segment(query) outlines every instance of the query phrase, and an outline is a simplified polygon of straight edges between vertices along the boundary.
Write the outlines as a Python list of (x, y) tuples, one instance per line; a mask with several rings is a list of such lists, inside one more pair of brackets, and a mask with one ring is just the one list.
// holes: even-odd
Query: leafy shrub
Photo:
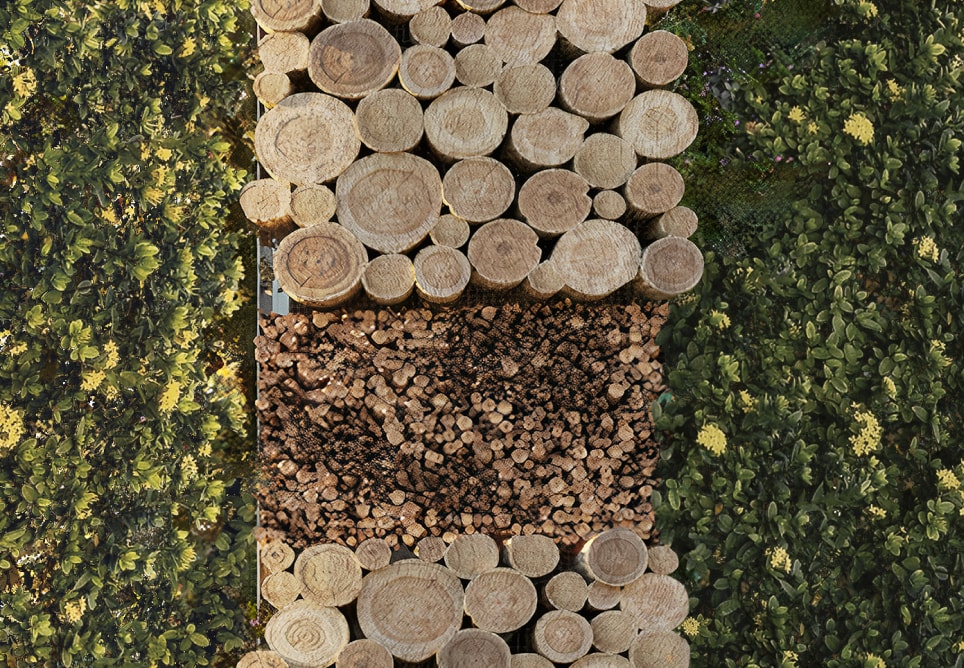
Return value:
[(229, 145), (218, 128), (237, 103), (240, 85), (221, 76), (248, 39), (235, 31), (246, 2), (168, 0), (97, 2), (11, 0), (0, 6), (0, 193), (0, 277), (0, 500), (0, 654), (17, 665), (207, 665), (218, 649), (230, 650), (243, 644), (243, 615), (234, 600), (242, 586), (251, 510), (220, 461), (223, 437), (244, 427), (241, 397), (230, 365), (214, 370), (207, 328), (240, 307), (238, 235), (224, 230), (227, 207), (246, 175), (228, 163)]
[[(698, 605), (689, 624), (697, 665), (723, 657), (726, 666), (953, 666), (964, 650), (964, 531), (964, 485), (962, 332), (964, 237), (956, 207), (961, 193), (958, 159), (964, 128), (960, 80), (964, 10), (954, 4), (836, 0), (826, 42), (774, 84), (760, 83), (745, 92), (745, 148), (759, 161), (778, 154), (796, 158), (788, 173), (810, 190), (735, 254), (707, 253), (707, 272), (697, 294), (675, 303), (661, 339), (671, 370), (672, 401), (654, 406), (659, 426), (670, 432), (662, 474), (668, 479), (657, 509), (664, 535), (682, 552)], [(762, 13), (782, 11), (779, 0), (766, 5)]]

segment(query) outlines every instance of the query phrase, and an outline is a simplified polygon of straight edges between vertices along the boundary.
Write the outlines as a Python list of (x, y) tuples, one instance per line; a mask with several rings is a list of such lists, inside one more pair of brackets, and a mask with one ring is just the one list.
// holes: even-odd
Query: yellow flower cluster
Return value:
[(172, 156), (172, 152), (169, 148), (162, 147), (157, 149), (156, 154), (158, 158), (165, 162), (169, 160)]
[(714, 309), (710, 314), (710, 323), (721, 330), (728, 328), (731, 324), (730, 318), (724, 313)]
[(105, 379), (106, 375), (102, 370), (89, 370), (84, 373), (80, 387), (85, 391), (93, 391), (97, 389)]
[(771, 568), (789, 573), (791, 569), (791, 561), (788, 553), (783, 547), (775, 547), (777, 548), (772, 548), (767, 551)]
[(164, 191), (159, 188), (151, 186), (147, 186), (142, 193), (143, 199), (153, 206), (157, 206), (164, 199)]
[(896, 386), (893, 380), (889, 376), (882, 378), (882, 385), (885, 393), (888, 397), (892, 398), (896, 398)]
[(190, 453), (183, 458), (181, 465), (181, 472), (185, 483), (195, 479), (197, 477), (198, 469), (195, 458)]
[(865, 665), (868, 661), (873, 668), (886, 668), (886, 664), (884, 660), (880, 657), (871, 653), (867, 655)]
[(857, 10), (864, 18), (872, 18), (878, 16), (878, 9), (874, 3), (867, 1), (860, 1), (857, 6)]
[(903, 88), (893, 79), (891, 79), (886, 82), (888, 96), (895, 100), (900, 98), (903, 93)]
[(880, 519), (885, 518), (887, 514), (885, 509), (875, 505), (870, 505), (867, 509), (868, 514), (875, 518)]
[(191, 545), (186, 545), (179, 556), (178, 563), (178, 572), (187, 570), (196, 559), (196, 553), (194, 547)]
[(681, 628), (684, 634), (691, 639), (697, 636), (700, 630), (701, 623), (698, 619), (692, 617), (688, 617), (681, 623)]
[(105, 344), (104, 349), (106, 356), (104, 363), (105, 369), (113, 369), (119, 362), (119, 354), (117, 346), (115, 342), (112, 339)]
[(181, 49), (179, 55), (182, 58), (188, 57), (194, 53), (196, 49), (196, 41), (192, 38), (189, 37), (184, 41)]
[(111, 206), (109, 206), (101, 210), (101, 216), (104, 220), (110, 224), (115, 226), (119, 225), (120, 221), (116, 213)]
[(942, 469), (937, 471), (938, 487), (949, 490), (955, 490), (961, 488), (961, 482), (952, 469)]
[(783, 654), (782, 660), (784, 665), (791, 666), (798, 666), (797, 662), (799, 657), (797, 653), (791, 650), (785, 650)]
[(802, 109), (798, 106), (794, 106), (788, 114), (788, 118), (792, 121), (799, 123), (805, 120), (805, 115)]
[(913, 243), (917, 251), (917, 254), (920, 258), (929, 260), (933, 262), (937, 262), (939, 258), (939, 249), (932, 237), (928, 236), (918, 237), (913, 239)]
[(751, 396), (747, 390), (741, 390), (739, 394), (740, 401), (742, 410), (747, 413), (753, 410), (756, 406), (756, 400)]
[(82, 597), (73, 601), (69, 602), (65, 604), (64, 617), (69, 623), (76, 623), (80, 621), (86, 610), (86, 599)]
[(26, 343), (21, 341), (11, 346), (7, 353), (9, 356), (14, 357), (26, 352), (28, 347)]
[(873, 141), (874, 135), (874, 128), (872, 123), (863, 113), (855, 112), (844, 122), (844, 132), (854, 138), (862, 144), (868, 145)]
[(713, 454), (719, 456), (725, 452), (726, 448), (726, 436), (716, 425), (704, 425), (698, 434), (697, 439), (697, 443), (703, 446)]
[(170, 412), (177, 405), (180, 395), (181, 387), (178, 382), (171, 380), (162, 392), (159, 401), (159, 410), (166, 412)]
[(30, 97), (36, 90), (37, 86), (37, 82), (35, 74), (31, 68), (26, 68), (13, 77), (12, 84), (15, 93), (18, 97), (25, 98)]
[(21, 411), (11, 407), (4, 403), (0, 403), (0, 452), (11, 448), (18, 444), (24, 432), (23, 415)]
[(813, 135), (817, 134), (819, 128), (816, 122), (812, 121), (808, 123), (807, 130), (808, 133)]
[(882, 430), (876, 418), (869, 411), (857, 411), (854, 416), (855, 421), (861, 424), (861, 428), (858, 434), (851, 435), (850, 440), (851, 445), (856, 455), (863, 456), (875, 451), (879, 446), (882, 434)]

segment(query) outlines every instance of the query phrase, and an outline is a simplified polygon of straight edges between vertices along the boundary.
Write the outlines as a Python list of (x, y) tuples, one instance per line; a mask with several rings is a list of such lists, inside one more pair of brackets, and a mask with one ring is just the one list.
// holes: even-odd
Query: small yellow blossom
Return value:
[(929, 260), (932, 262), (937, 262), (939, 258), (939, 250), (932, 237), (928, 236), (913, 238), (913, 243), (920, 258)]
[(805, 115), (802, 109), (798, 106), (794, 106), (790, 111), (787, 117), (792, 121), (799, 123), (805, 120)]
[(165, 185), (168, 175), (169, 171), (168, 167), (162, 165), (152, 170), (152, 177), (156, 185), (161, 186)]
[(798, 659), (799, 658), (797, 653), (791, 650), (785, 650), (782, 658), (784, 666), (789, 666), (796, 667)]
[(691, 639), (696, 637), (699, 633), (701, 624), (698, 619), (692, 617), (688, 617), (681, 623), (681, 628), (684, 634)]
[(871, 653), (867, 655), (865, 664), (869, 663), (872, 668), (886, 668), (886, 664), (884, 660), (876, 655)]
[(887, 94), (893, 99), (899, 99), (903, 93), (903, 88), (893, 79), (889, 79), (886, 84), (887, 88)]
[(112, 207), (108, 206), (101, 211), (101, 216), (104, 220), (110, 224), (115, 226), (119, 224), (119, 219)]
[(885, 518), (887, 514), (885, 509), (875, 505), (870, 505), (867, 509), (868, 514), (875, 518), (880, 519)]
[(104, 363), (105, 369), (112, 369), (119, 363), (119, 355), (117, 345), (112, 339), (105, 344), (104, 349), (106, 356)]
[(946, 357), (945, 352), (946, 345), (943, 341), (931, 340), (930, 355), (939, 366), (947, 366), (952, 362)]
[(26, 343), (21, 341), (11, 346), (7, 353), (11, 357), (20, 355), (27, 351), (28, 347)]
[(949, 490), (955, 490), (961, 488), (961, 482), (952, 469), (942, 469), (936, 472), (938, 480), (938, 487)]
[(163, 161), (168, 161), (172, 156), (172, 152), (169, 148), (161, 147), (156, 152), (157, 157)]
[(23, 413), (19, 410), (11, 407), (4, 403), (0, 403), (0, 452), (9, 449), (18, 444), (24, 432)]
[(36, 90), (37, 86), (37, 82), (35, 74), (31, 68), (26, 68), (13, 77), (12, 83), (15, 94), (22, 98), (30, 97)]
[(861, 424), (861, 428), (858, 434), (851, 435), (850, 440), (851, 445), (856, 455), (863, 456), (875, 451), (879, 446), (882, 434), (882, 430), (877, 420), (870, 412), (864, 411), (857, 411), (854, 416), (855, 421)]
[(713, 454), (719, 456), (725, 452), (726, 448), (726, 436), (716, 425), (704, 425), (698, 434), (697, 439), (697, 443), (703, 446)]
[(710, 323), (721, 330), (728, 328), (731, 324), (730, 318), (724, 313), (714, 309), (710, 314)]
[(756, 404), (756, 399), (753, 398), (747, 390), (741, 390), (739, 394), (740, 401), (742, 410), (747, 413), (751, 411), (755, 408)]
[(194, 38), (188, 37), (183, 43), (182, 47), (180, 51), (179, 56), (182, 58), (188, 57), (194, 53), (196, 49), (196, 42)]
[(767, 551), (771, 568), (789, 573), (792, 565), (788, 552), (783, 547), (775, 547), (777, 548), (772, 548)]
[(816, 122), (812, 121), (808, 123), (807, 130), (808, 133), (813, 135), (817, 134), (819, 128)]
[(164, 191), (156, 187), (150, 186), (143, 190), (143, 199), (153, 206), (157, 206), (164, 199)]
[(205, 444), (201, 445), (198, 450), (198, 454), (202, 457), (207, 457), (211, 455), (212, 450), (210, 442)]
[(187, 570), (196, 559), (196, 553), (194, 547), (191, 545), (186, 545), (181, 552), (178, 562), (178, 571), (182, 571)]
[(102, 370), (85, 370), (80, 387), (83, 391), (93, 391), (97, 389), (105, 379), (106, 375)]
[(179, 399), (181, 388), (180, 384), (176, 381), (171, 380), (166, 386), (162, 392), (158, 404), (161, 411), (170, 412), (177, 404)]
[(82, 597), (80, 598), (65, 604), (64, 618), (70, 623), (78, 623), (83, 616), (86, 610), (86, 599)]
[(197, 477), (198, 469), (195, 458), (192, 455), (188, 454), (183, 459), (181, 463), (181, 472), (185, 483), (195, 479)]
[(872, 123), (863, 113), (856, 112), (851, 114), (844, 124), (844, 132), (857, 140), (861, 144), (868, 145), (873, 141), (874, 133), (874, 128)]
[(896, 386), (893, 380), (889, 376), (882, 378), (882, 386), (886, 395), (891, 398), (896, 398)]
[(858, 3), (857, 8), (858, 13), (865, 18), (872, 18), (878, 16), (878, 9), (874, 3), (867, 1), (862, 1)]

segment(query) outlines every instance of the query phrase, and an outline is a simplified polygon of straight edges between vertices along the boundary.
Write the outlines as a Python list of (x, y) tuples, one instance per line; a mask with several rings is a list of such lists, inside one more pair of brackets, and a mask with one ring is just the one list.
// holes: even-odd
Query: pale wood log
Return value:
[(530, 226), (542, 237), (553, 237), (561, 235), (586, 220), (591, 210), (592, 200), (588, 195), (589, 185), (584, 178), (573, 172), (563, 169), (550, 169), (537, 172), (526, 181), (518, 192), (518, 208), (521, 215)]
[(659, 631), (668, 631), (677, 627), (686, 617), (689, 611), (689, 599), (685, 588), (681, 583), (669, 576), (652, 573), (647, 573), (623, 588), (619, 608), (633, 616), (637, 627), (648, 633)]
[(417, 662), (427, 659), (443, 647), (455, 636), (462, 622), (464, 597), (461, 581), (453, 572), (439, 565), (417, 560), (405, 560), (368, 574), (364, 579), (362, 589), (357, 601), (357, 615), (359, 624), (365, 636), (387, 648), (396, 657), (404, 661)]
[(291, 219), (300, 227), (306, 227), (318, 223), (330, 221), (336, 210), (336, 201), (334, 193), (327, 186), (316, 184), (304, 184), (299, 186), (291, 193), (289, 207)]
[(293, 564), (295, 559), (295, 554), (293, 549), (285, 543), (277, 540), (273, 540), (264, 544), (260, 549), (260, 553), (261, 565), (270, 573), (277, 573), (285, 570)]
[(358, 100), (375, 91), (384, 88), (394, 77), (398, 70), (401, 57), (401, 48), (393, 36), (381, 25), (367, 18), (329, 26), (311, 41), (308, 70), (310, 78), (322, 91), (345, 99)]
[(592, 644), (592, 630), (588, 621), (576, 613), (565, 610), (555, 610), (546, 613), (536, 622), (533, 634), (533, 644), (537, 652), (555, 663), (572, 663), (587, 654)]
[(294, 564), (294, 574), (303, 584), (302, 595), (304, 599), (326, 606), (338, 606), (345, 605), (353, 601), (360, 591), (362, 584), (362, 573), (360, 564), (352, 551), (346, 547), (335, 544), (322, 544), (312, 546), (301, 552)]
[(600, 581), (613, 586), (624, 586), (636, 580), (645, 572), (648, 560), (648, 552), (645, 544), (635, 532), (627, 528), (617, 527), (593, 536), (586, 544), (580, 552), (578, 560), (579, 565), (590, 579)]
[(378, 90), (359, 101), (356, 112), (356, 125), (359, 138), (367, 147), (378, 152), (400, 152), (412, 150), (420, 141), (424, 130), (422, 109), (417, 99), (405, 90), (394, 88)]
[(508, 290), (522, 282), (526, 277), (538, 264), (541, 258), (541, 250), (538, 245), (538, 236), (532, 228), (517, 220), (502, 218), (482, 225), (469, 240), (467, 255), (473, 267), (472, 280), (477, 284), (491, 289)]
[(606, 133), (597, 133), (589, 136), (573, 156), (573, 170), (587, 180), (593, 188), (612, 189), (622, 186), (631, 176), (637, 165), (637, 157), (633, 147), (630, 143), (618, 136)]
[(492, 538), (484, 534), (477, 533), (458, 535), (447, 550), (444, 556), (444, 564), (461, 579), (472, 579), (484, 572), (497, 568), (499, 561), (499, 548)]
[(434, 536), (426, 536), (418, 541), (415, 547), (414, 552), (417, 558), (423, 561), (432, 562), (437, 562), (442, 559), (448, 546), (440, 537)]
[(258, 24), (267, 32), (302, 32), (313, 33), (321, 23), (321, 0), (254, 0), (251, 4), (251, 11)]
[(488, 14), (494, 11), (503, 5), (506, 0), (457, 0), (459, 5), (466, 10), (480, 14)]
[(281, 228), (290, 222), (289, 204), (291, 199), (290, 185), (273, 179), (258, 179), (248, 182), (242, 189), (239, 196), (239, 200), (246, 218), (263, 229), (272, 230)]
[(533, 653), (512, 654), (510, 668), (554, 668), (554, 664), (543, 656)]
[(370, 0), (321, 0), (322, 10), (325, 16), (333, 23), (343, 23), (361, 19), (367, 17), (370, 11)]
[(367, 296), (379, 305), (392, 305), (400, 303), (409, 297), (414, 289), (415, 279), (415, 272), (413, 263), (407, 256), (400, 254), (389, 254), (376, 257), (367, 265), (362, 277), (362, 284)]
[(435, 166), (427, 160), (408, 153), (377, 153), (361, 159), (350, 166), (338, 179), (336, 184), (337, 216), (340, 223), (368, 247), (383, 253), (398, 253), (408, 251), (423, 241), (438, 220), (442, 202), (442, 190), (441, 179)]
[(352, 233), (343, 226), (329, 222), (298, 229), (284, 238), (274, 254), (274, 273), (282, 289), (293, 299), (310, 306), (326, 308), (341, 304), (357, 294), (361, 286), (361, 277), (368, 259), (364, 247)]
[(651, 572), (663, 575), (668, 575), (674, 572), (679, 566), (679, 558), (673, 549), (668, 546), (661, 545), (650, 548), (648, 554), (649, 558), (648, 567)]
[(504, 560), (514, 569), (528, 578), (540, 578), (552, 572), (559, 563), (560, 557), (558, 546), (550, 537), (540, 534), (512, 536), (504, 542), (503, 547)]
[(298, 32), (274, 32), (266, 35), (259, 41), (258, 48), (259, 56), (266, 71), (287, 74), (306, 71), (308, 65), (310, 41), (304, 33)]
[(545, 601), (549, 607), (559, 610), (566, 610), (572, 612), (577, 612), (582, 609), (585, 604), (588, 593), (588, 586), (583, 576), (574, 571), (563, 571), (553, 576), (544, 586), (543, 594)]
[(511, 568), (497, 568), (484, 572), (475, 577), (465, 588), (464, 610), (476, 628), (499, 634), (515, 631), (527, 623), (535, 612), (538, 601), (537, 591), (530, 579), (518, 571)]
[(550, 107), (538, 113), (519, 116), (513, 125), (510, 135), (510, 154), (526, 168), (534, 168), (559, 166), (572, 159), (584, 140), (584, 134), (590, 125), (587, 120), (554, 107)]
[(682, 0), (643, 0), (647, 8), (647, 16), (651, 24), (667, 13), (670, 9), (678, 4)]
[(285, 98), (262, 116), (255, 130), (255, 145), (258, 158), (263, 168), (276, 179), (300, 185), (306, 183), (324, 183), (333, 179), (343, 172), (357, 157), (360, 147), (360, 142), (354, 130), (354, 115), (349, 107), (336, 98), (320, 93), (297, 93)]
[(547, 14), (557, 9), (563, 0), (514, 0), (515, 4), (526, 11), (536, 14)]
[(698, 229), (698, 218), (695, 212), (684, 206), (676, 206), (654, 219), (646, 229), (646, 238), (651, 239), (658, 239), (670, 236), (689, 238)]
[(633, 279), (638, 271), (641, 249), (638, 239), (629, 229), (615, 222), (598, 219), (591, 219), (582, 223), (560, 237), (552, 253), (551, 259), (565, 280), (567, 290), (572, 296), (587, 300), (598, 299), (610, 294)]
[(585, 118), (592, 123), (599, 123), (620, 113), (635, 94), (635, 78), (629, 65), (607, 53), (589, 53), (575, 59), (564, 71), (560, 78), (559, 87), (560, 100), (565, 108)]
[(335, 664), (336, 668), (393, 668), (394, 660), (390, 652), (380, 644), (370, 639), (360, 639), (348, 643), (338, 656)]
[(464, 254), (457, 249), (445, 246), (433, 245), (420, 250), (414, 260), (414, 266), (416, 281), (416, 289), (419, 295), (428, 302), (442, 304), (452, 302), (460, 296), (468, 284), (471, 277), (471, 264)]
[(290, 668), (325, 668), (333, 664), (340, 651), (348, 644), (350, 637), (349, 626), (343, 614), (335, 608), (310, 600), (299, 600), (275, 613), (267, 623), (264, 636), (269, 647), (283, 658)]
[(485, 156), (463, 160), (452, 165), (443, 177), (443, 201), (449, 208), (453, 215), (471, 223), (486, 222), (497, 218), (507, 210), (515, 198), (515, 180), (510, 170), (503, 163)]
[(593, 633), (593, 646), (601, 652), (611, 654), (619, 654), (627, 651), (635, 638), (637, 631), (635, 619), (631, 614), (620, 610), (610, 610), (601, 613), (593, 618), (590, 623)]
[(688, 668), (690, 664), (690, 648), (688, 642), (678, 634), (670, 631), (641, 633), (634, 641), (630, 649), (629, 656), (631, 668)]
[(533, 14), (511, 5), (498, 11), (488, 19), (484, 37), (485, 43), (492, 47), (504, 62), (511, 64), (537, 63), (547, 56), (556, 42), (556, 26), (555, 17), (550, 14)]
[(355, 555), (362, 568), (369, 571), (374, 571), (389, 565), (392, 555), (392, 549), (385, 540), (378, 538), (372, 538), (361, 542), (355, 549)]
[[(456, 77), (459, 82), (468, 87), (486, 87), (493, 83), (501, 74), (503, 67), (502, 61), (492, 48), (484, 44), (472, 44), (460, 50), (455, 57)], [(475, 16), (472, 14), (464, 14), (468, 16)]]
[(618, 134), (631, 143), (640, 156), (651, 159), (665, 159), (679, 154), (690, 145), (698, 133), (699, 123), (697, 113), (690, 102), (678, 94), (660, 89), (654, 89), (642, 93), (631, 100), (620, 114), (618, 121)]
[(587, 597), (587, 604), (590, 609), (598, 611), (610, 610), (618, 605), (621, 595), (621, 588), (598, 581), (593, 581), (589, 586)]
[(440, 4), (442, 0), (374, 0), (374, 3), (388, 20), (395, 22), (406, 21), (420, 12)]
[(456, 71), (454, 59), (447, 51), (437, 47), (418, 44), (407, 49), (403, 52), (399, 70), (399, 80), (403, 88), (420, 100), (434, 99), (449, 89), (455, 81)]
[(639, 167), (628, 180), (623, 190), (628, 206), (635, 214), (644, 218), (650, 218), (666, 212), (676, 206), (682, 198), (685, 190), (685, 184), (682, 177), (677, 170), (665, 163), (653, 162)]
[(236, 668), (287, 668), (287, 664), (281, 656), (275, 652), (268, 650), (260, 650), (246, 653), (237, 664)]
[(485, 20), (477, 14), (469, 12), (463, 12), (455, 16), (452, 21), (451, 28), (451, 37), (454, 44), (459, 47), (465, 47), (479, 42), (483, 39), (486, 27)]
[(537, 265), (528, 275), (524, 284), (525, 292), (533, 298), (541, 300), (549, 299), (561, 291), (565, 286), (564, 278), (553, 263), (548, 260)]
[(459, 87), (450, 90), (432, 101), (425, 113), (425, 134), (432, 148), (444, 158), (455, 160), (488, 155), (498, 147), (505, 136), (508, 125), (507, 111), (493, 94), (480, 88)]
[(645, 26), (646, 14), (645, 6), (638, 0), (563, 0), (557, 14), (557, 24), (559, 32), (569, 44), (585, 53), (600, 52), (612, 53), (640, 37)]
[(294, 575), (286, 570), (271, 574), (261, 582), (261, 596), (276, 609), (281, 609), (295, 601), (301, 593), (303, 588), (302, 582)]
[(625, 657), (617, 654), (595, 653), (590, 653), (570, 665), (570, 668), (632, 668), (630, 661)]
[(533, 114), (543, 111), (550, 106), (556, 95), (556, 80), (552, 72), (546, 66), (536, 63), (509, 66), (504, 69), (494, 83), (493, 92), (511, 114)]
[(593, 209), (597, 217), (608, 220), (617, 220), (624, 215), (627, 209), (627, 205), (625, 199), (618, 192), (611, 190), (602, 190), (593, 199)]
[(688, 49), (685, 42), (675, 34), (664, 30), (654, 30), (642, 36), (634, 45), (629, 54), (628, 61), (640, 83), (649, 88), (665, 86), (678, 78), (685, 70), (688, 63)]
[(484, 666), (488, 668), (510, 668), (511, 654), (508, 644), (496, 634), (484, 630), (468, 628), (458, 631), (452, 639), (437, 653), (437, 668), (474, 668)]
[(445, 214), (439, 218), (439, 220), (430, 232), (430, 238), (433, 244), (441, 246), (446, 246), (458, 249), (466, 244), (470, 236), (471, 230), (467, 221), (450, 214)]
[(664, 237), (647, 246), (642, 255), (637, 282), (637, 286), (640, 292), (649, 299), (669, 299), (679, 294), (690, 290), (698, 284), (703, 274), (704, 263), (703, 256), (698, 247), (687, 239), (679, 237)]
[(268, 109), (272, 108), (284, 99), (294, 93), (295, 88), (289, 76), (281, 72), (265, 71), (258, 74), (252, 83), (252, 90), (260, 102)]
[(447, 44), (451, 31), (452, 19), (448, 13), (443, 7), (435, 6), (422, 11), (412, 17), (408, 25), (410, 34), (413, 41), (419, 44), (442, 48)]

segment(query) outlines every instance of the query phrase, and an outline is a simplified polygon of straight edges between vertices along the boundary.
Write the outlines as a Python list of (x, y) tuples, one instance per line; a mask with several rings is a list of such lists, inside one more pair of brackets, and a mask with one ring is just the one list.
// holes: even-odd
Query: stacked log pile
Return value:
[(631, 526), (645, 538), (656, 537), (649, 495), (659, 482), (654, 476), (659, 450), (653, 438), (649, 406), (665, 388), (654, 338), (666, 316), (666, 303), (622, 304), (553, 302), (462, 307), (433, 311), (423, 308), (321, 311), (264, 318), (255, 353), (261, 365), (259, 408), (263, 484), (259, 491), (263, 525), (299, 549), (323, 539), (354, 547), (375, 536), (410, 547), (429, 536), (451, 540), (458, 534), (528, 535), (542, 533), (570, 546), (613, 526)]
[(581, 300), (599, 299), (632, 282), (647, 299), (663, 299), (695, 287), (703, 272), (703, 255), (688, 238), (696, 216), (679, 208), (684, 182), (666, 161), (686, 149), (698, 133), (697, 113), (687, 100), (667, 88), (687, 67), (687, 48), (681, 39), (666, 31), (646, 27), (646, 19), (676, 4), (678, 0), (499, 0), (444, 2), (440, 0), (316, 0), (253, 0), (251, 10), (266, 34), (259, 47), (263, 68), (253, 88), (267, 110), (258, 123), (255, 139), (258, 160), (271, 177), (250, 182), (240, 198), (248, 218), (280, 240), (273, 270), (282, 288), (295, 300), (317, 308), (337, 307), (363, 292), (378, 305), (398, 303), (414, 291), (425, 301), (444, 304), (458, 298), (470, 283), (497, 292), (523, 285), (531, 296), (544, 300), (558, 293)]
[[(373, 668), (415, 664), (445, 668), (509, 668), (562, 665), (578, 667), (683, 668), (689, 665), (689, 645), (675, 630), (688, 614), (689, 602), (685, 587), (670, 575), (678, 565), (677, 555), (667, 546), (648, 548), (635, 532), (624, 528), (604, 531), (564, 556), (549, 537), (516, 535), (499, 542), (485, 534), (462, 535), (440, 550), (431, 536), (418, 541), (413, 552), (403, 547), (394, 550), (382, 539), (369, 539), (352, 550), (336, 544), (316, 544), (298, 554), (287, 544), (273, 540), (262, 545), (261, 595), (277, 610), (264, 629), (269, 649), (247, 654), (238, 664), (239, 668), (262, 666)], [(599, 585), (611, 593), (596, 602), (586, 594)]]

